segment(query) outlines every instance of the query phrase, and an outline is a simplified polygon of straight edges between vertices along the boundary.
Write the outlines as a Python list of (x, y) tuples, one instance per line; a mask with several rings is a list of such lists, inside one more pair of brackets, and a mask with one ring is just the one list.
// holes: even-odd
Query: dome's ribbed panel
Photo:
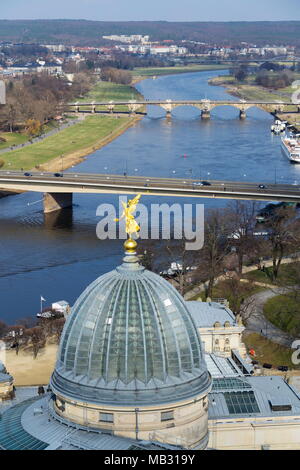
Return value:
[[(121, 266), (112, 272), (100, 277), (87, 288), (75, 303), (63, 333), (57, 366), (51, 383), (60, 390), (65, 380), (65, 387), (79, 396), (97, 396), (99, 401), (104, 395), (103, 391), (126, 392), (131, 391), (138, 402), (137, 392), (145, 394), (146, 390), (174, 387), (181, 393), (184, 385), (193, 381), (199, 382), (199, 387), (207, 386), (208, 378), (197, 330), (182, 298), (168, 282), (140, 266), (135, 257), (127, 256)], [(189, 386), (192, 391), (194, 384)]]

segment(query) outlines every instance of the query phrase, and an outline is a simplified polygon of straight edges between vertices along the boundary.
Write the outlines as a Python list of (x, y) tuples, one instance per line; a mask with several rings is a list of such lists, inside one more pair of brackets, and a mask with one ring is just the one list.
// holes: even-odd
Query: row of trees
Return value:
[(45, 347), (47, 340), (50, 339), (54, 340), (57, 345), (59, 343), (60, 338), (65, 321), (64, 317), (60, 317), (58, 318), (44, 319), (33, 325), (31, 320), (21, 320), (18, 324), (10, 326), (6, 325), (3, 321), (0, 321), (0, 339), (4, 340), (10, 348), (15, 349), (17, 355), (21, 347), (31, 348), (34, 358), (36, 358), (40, 350)]
[(79, 73), (74, 76), (74, 80), (71, 87), (65, 78), (50, 75), (46, 73), (42, 73), (23, 77), (23, 78), (8, 81), (6, 85), (7, 95), (7, 105), (0, 108), (0, 130), (14, 132), (12, 131), (27, 129), (29, 135), (37, 135), (45, 123), (54, 118), (63, 111), (66, 103), (74, 98), (81, 96), (89, 91), (93, 82), (93, 77), (85, 73)]
[[(283, 259), (287, 254), (295, 252), (300, 247), (299, 222), (295, 217), (295, 208), (279, 206), (270, 218), (265, 222), (263, 230), (265, 235), (256, 236), (257, 227), (256, 216), (260, 207), (257, 202), (235, 201), (229, 204), (225, 210), (211, 209), (206, 218), (204, 230), (204, 247), (198, 251), (186, 251), (185, 246), (185, 239), (179, 242), (173, 241), (167, 243), (159, 249), (158, 254), (151, 241), (141, 246), (143, 262), (146, 262), (148, 268), (158, 272), (172, 261), (176, 260), (179, 267), (175, 282), (179, 291), (183, 294), (194, 284), (205, 283), (205, 293), (207, 297), (212, 297), (214, 288), (217, 278), (222, 275), (229, 280), (230, 276), (238, 282), (242, 275), (243, 267), (247, 264), (256, 264), (260, 269), (264, 269), (263, 259), (272, 259), (272, 269), (266, 271), (272, 281), (278, 279)], [(196, 266), (197, 270), (189, 271), (189, 266)], [(236, 289), (235, 281), (231, 280), (231, 287)]]
[(260, 85), (266, 88), (273, 88), (277, 89), (286, 87), (291, 85), (294, 79), (292, 71), (288, 70), (289, 69), (285, 69), (277, 72), (264, 70), (259, 71), (257, 75), (255, 80), (256, 84)]
[(132, 81), (132, 77), (131, 73), (125, 70), (118, 69), (110, 67), (108, 67), (101, 70), (101, 79), (105, 81), (112, 82), (120, 84), (129, 85)]

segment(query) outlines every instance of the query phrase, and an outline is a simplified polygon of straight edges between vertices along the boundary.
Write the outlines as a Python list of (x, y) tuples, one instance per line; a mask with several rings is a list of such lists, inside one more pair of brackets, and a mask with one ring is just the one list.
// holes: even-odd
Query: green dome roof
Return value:
[(183, 299), (169, 283), (159, 276), (145, 269), (138, 262), (137, 257), (133, 254), (125, 256), (123, 264), (113, 271), (98, 278), (84, 291), (75, 304), (63, 332), (57, 365), (51, 381), (53, 390), (78, 399), (101, 403), (122, 402), (123, 404), (150, 403), (159, 399), (163, 402), (181, 399), (200, 394), (210, 386), (210, 380), (203, 357), (198, 332)]

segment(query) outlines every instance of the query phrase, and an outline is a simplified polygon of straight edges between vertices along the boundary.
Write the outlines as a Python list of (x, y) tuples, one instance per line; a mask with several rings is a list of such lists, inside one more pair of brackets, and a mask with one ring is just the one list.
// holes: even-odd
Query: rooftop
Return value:
[(282, 377), (278, 376), (246, 376), (248, 377), (222, 378), (214, 379), (212, 391), (210, 395), (209, 419), (230, 418), (241, 417), (245, 418), (250, 417), (294, 417), (300, 420), (300, 397), (296, 390), (284, 381)]
[(221, 304), (213, 302), (186, 301), (187, 307), (195, 323), (198, 328), (209, 327), (213, 327), (216, 321), (223, 325), (227, 320), (232, 326), (237, 324), (236, 319), (234, 315), (229, 308)]
[(76, 302), (64, 328), (56, 368), (51, 380), (52, 387), (55, 392), (71, 398), (87, 401), (91, 403), (136, 405), (141, 404), (162, 403), (194, 397), (209, 388), (210, 381), (203, 355), (198, 332), (187, 308), (186, 303), (173, 286), (161, 277), (147, 270), (140, 265), (135, 254), (127, 252), (122, 265), (95, 280), (82, 294)]

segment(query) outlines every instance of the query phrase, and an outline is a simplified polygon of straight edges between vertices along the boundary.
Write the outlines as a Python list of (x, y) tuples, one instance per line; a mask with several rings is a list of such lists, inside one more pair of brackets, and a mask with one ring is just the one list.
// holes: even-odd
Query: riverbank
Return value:
[[(224, 87), (229, 94), (243, 100), (256, 101), (270, 101), (291, 102), (291, 96), (294, 90), (290, 86), (279, 90), (271, 90), (255, 84), (253, 78), (248, 79), (246, 83), (240, 83), (235, 80), (233, 76), (218, 76), (220, 77), (215, 77), (209, 80), (210, 85), (220, 86)], [(296, 130), (300, 132), (300, 114), (297, 110), (297, 105), (293, 106), (290, 106), (288, 112), (282, 113), (278, 116), (281, 120), (287, 121), (289, 125), (292, 125)]]
[(69, 168), (81, 162), (86, 156), (110, 142), (117, 137), (134, 124), (141, 118), (140, 116), (130, 117), (88, 115), (84, 120), (69, 128), (63, 130), (59, 133), (53, 136), (45, 138), (43, 141), (31, 145), (2, 155), (4, 162), (3, 169), (30, 170), (59, 171)]
[(223, 70), (228, 69), (228, 65), (213, 65), (192, 64), (185, 66), (163, 67), (141, 67), (135, 68), (132, 72), (133, 78), (133, 82), (136, 83), (136, 82), (146, 78), (150, 78), (158, 76), (167, 75), (198, 72), (205, 71), (210, 71)]
[[(101, 148), (109, 143), (135, 124), (142, 116), (102, 115), (97, 114), (87, 116), (83, 115), (83, 119), (71, 126), (62, 130), (54, 135), (46, 136), (41, 140), (30, 145), (18, 149), (3, 153), (0, 158), (4, 161), (3, 169), (57, 171), (61, 171), (76, 165), (84, 160), (85, 157), (96, 150)], [(139, 99), (143, 98), (137, 90), (131, 86), (127, 85), (122, 85), (106, 82), (98, 82), (91, 91), (83, 100), (89, 99), (103, 101), (110, 99), (117, 100)]]

